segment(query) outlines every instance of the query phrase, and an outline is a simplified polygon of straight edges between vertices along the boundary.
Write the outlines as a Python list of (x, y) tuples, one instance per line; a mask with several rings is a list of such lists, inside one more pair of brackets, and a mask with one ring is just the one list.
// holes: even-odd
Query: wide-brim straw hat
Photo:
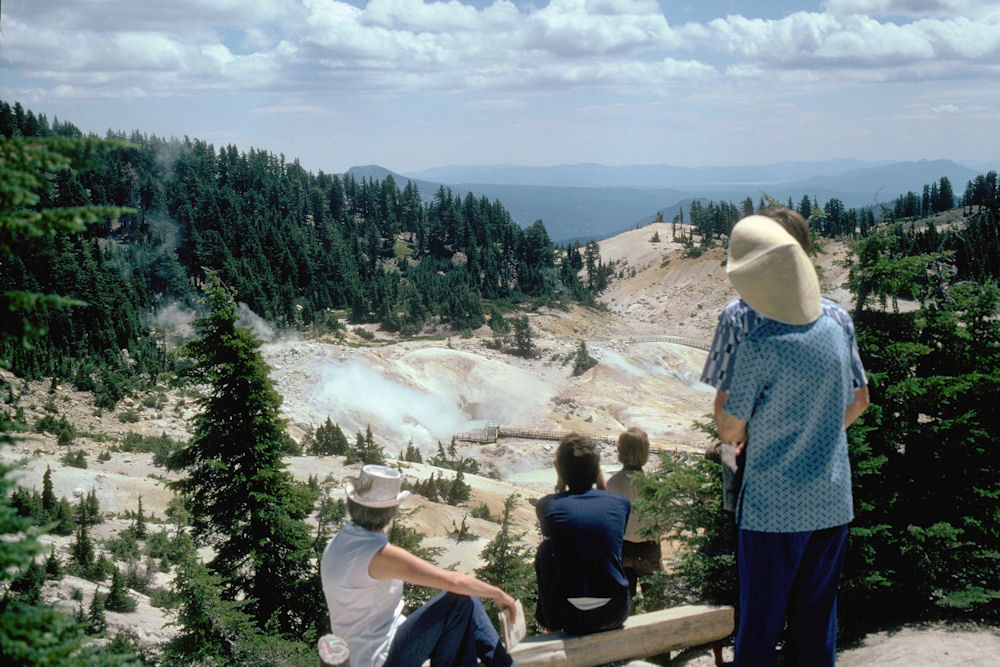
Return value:
[(819, 282), (816, 272), (806, 253), (792, 235), (773, 219), (758, 214), (741, 219), (732, 229), (727, 266), (727, 275), (740, 296), (755, 310), (766, 318), (793, 325), (811, 324), (820, 317), (822, 310)]
[(372, 508), (385, 508), (397, 506), (410, 496), (410, 492), (401, 490), (402, 478), (398, 470), (385, 466), (369, 464), (364, 466), (357, 480), (347, 481), (344, 488), (346, 496), (355, 503)]

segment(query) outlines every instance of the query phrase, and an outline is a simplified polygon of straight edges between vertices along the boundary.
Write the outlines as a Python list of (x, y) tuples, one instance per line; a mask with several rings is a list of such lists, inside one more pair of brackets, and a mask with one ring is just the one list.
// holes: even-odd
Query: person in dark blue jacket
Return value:
[(556, 452), (555, 467), (559, 477), (555, 494), (545, 496), (536, 503), (536, 511), (544, 538), (538, 549), (535, 564), (538, 587), (536, 618), (540, 625), (551, 630), (563, 630), (571, 634), (585, 634), (619, 627), (628, 616), (630, 605), (628, 583), (621, 561), (622, 542), (631, 505), (625, 497), (605, 490), (596, 443), (589, 438), (573, 432), (562, 439)]

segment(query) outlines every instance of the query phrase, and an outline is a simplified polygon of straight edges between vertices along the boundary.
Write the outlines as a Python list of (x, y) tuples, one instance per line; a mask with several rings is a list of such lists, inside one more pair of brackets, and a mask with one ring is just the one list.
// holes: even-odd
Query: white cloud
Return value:
[[(567, 88), (658, 95), (676, 84), (756, 77), (760, 82), (824, 80), (829, 87), (853, 82), (996, 76), (990, 69), (1000, 58), (1000, 3), (965, 0), (827, 0), (824, 12), (798, 12), (775, 20), (732, 15), (707, 22), (670, 26), (656, 0), (552, 0), (543, 6), (496, 0), (480, 8), (452, 0), (370, 0), (362, 9), (341, 0), (176, 0), (172, 2), (136, 3), (132, 0), (102, 0), (99, 12), (89, 5), (45, 0), (4, 2), (0, 72), (19, 75), (33, 87), (58, 97), (119, 95), (162, 96), (204, 92), (283, 91), (294, 94), (392, 96), (404, 93), (465, 90), (539, 93)], [(919, 17), (907, 22), (880, 20), (881, 15)]]
[(898, 16), (933, 17), (962, 17), (973, 18), (986, 16), (1000, 9), (1000, 3), (993, 0), (827, 0), (823, 4), (824, 9), (833, 14), (891, 15)]

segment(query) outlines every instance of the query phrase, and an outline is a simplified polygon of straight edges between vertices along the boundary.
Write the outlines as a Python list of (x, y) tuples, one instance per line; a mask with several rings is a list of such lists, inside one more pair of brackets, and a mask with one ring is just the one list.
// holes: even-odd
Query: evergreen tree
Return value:
[(88, 522), (81, 521), (78, 525), (76, 538), (71, 545), (71, 558), (74, 565), (74, 570), (84, 576), (89, 576), (94, 569), (95, 561), (95, 555), (92, 541), (89, 536)]
[(144, 539), (148, 535), (142, 504), (142, 496), (139, 494), (138, 501), (138, 505), (133, 524), (130, 527), (130, 531), (135, 538), (140, 539)]
[(212, 277), (206, 300), (212, 312), (196, 323), (199, 337), (185, 346), (185, 352), (195, 363), (184, 376), (209, 387), (199, 400), (201, 411), (196, 417), (194, 435), (170, 460), (171, 469), (183, 471), (186, 476), (171, 485), (183, 495), (190, 513), (195, 536), (215, 549), (215, 558), (208, 564), (220, 576), (225, 599), (243, 599), (250, 614), (262, 628), (273, 616), (283, 632), (297, 632), (313, 611), (301, 608), (304, 587), (310, 569), (308, 529), (289, 474), (283, 467), (284, 425), (279, 412), (281, 398), (275, 391), (259, 349), (260, 343), (249, 329), (237, 327), (238, 313), (230, 293)]
[[(310, 648), (301, 643), (288, 641), (261, 633), (250, 616), (244, 612), (242, 603), (223, 599), (219, 594), (220, 579), (198, 560), (193, 545), (188, 540), (182, 547), (174, 581), (175, 593), (180, 601), (177, 619), (179, 631), (164, 647), (163, 665), (174, 667), (193, 665), (246, 665), (261, 666), (279, 664), (315, 664), (315, 657)], [(307, 662), (308, 657), (312, 657), (312, 663)]]
[[(476, 576), (481, 580), (501, 588), (517, 599), (521, 600), (525, 611), (525, 620), (531, 634), (542, 631), (534, 620), (534, 610), (537, 600), (537, 595), (532, 550), (522, 543), (524, 535), (514, 533), (512, 526), (512, 515), (517, 497), (514, 493), (505, 499), (503, 512), (500, 519), (500, 531), (483, 549), (480, 555), (484, 565), (475, 571)], [(485, 604), (495, 622), (497, 613), (496, 604), (486, 600)]]
[(526, 358), (533, 358), (537, 352), (534, 342), (534, 336), (526, 316), (522, 315), (511, 319), (513, 343), (513, 353), (518, 356)]
[(574, 357), (572, 375), (579, 376), (591, 368), (597, 365), (598, 361), (589, 355), (585, 342), (581, 340)]
[(45, 572), (46, 578), (54, 580), (59, 580), (63, 578), (64, 574), (61, 559), (56, 555), (54, 547), (45, 561)]
[(137, 605), (136, 601), (130, 596), (126, 588), (120, 571), (115, 567), (112, 573), (111, 587), (104, 601), (104, 608), (111, 611), (128, 613), (134, 611)]
[[(92, 207), (57, 209), (41, 205), (52, 173), (83, 159), (105, 146), (102, 142), (73, 139), (13, 139), (6, 132), (0, 142), (0, 267), (6, 268), (32, 254), (35, 242), (53, 238), (57, 232), (80, 231), (86, 223), (99, 220), (106, 215), (117, 215), (119, 211)], [(82, 638), (78, 626), (58, 609), (39, 600), (27, 601), (6, 595), (0, 604), (0, 661), (5, 664), (50, 665), (98, 664), (97, 651), (81, 652)], [(45, 327), (43, 320), (47, 310), (66, 306), (70, 301), (54, 295), (43, 295), (32, 289), (10, 290), (6, 281), (0, 298), (0, 366), (4, 366), (40, 337)], [(17, 571), (28, 566), (40, 549), (36, 529), (29, 518), (17, 515), (12, 500), (19, 487), (12, 480), (13, 467), (0, 464), (0, 547), (0, 589), (6, 588)], [(11, 442), (12, 424), (6, 412), (0, 410), (0, 447)], [(104, 656), (107, 665), (111, 656)]]
[(51, 475), (52, 475), (50, 466), (46, 466), (46, 471), (43, 476), (43, 488), (41, 498), (41, 504), (42, 510), (47, 518), (51, 520), (55, 518), (57, 507), (57, 501), (53, 491), (53, 487)]
[(107, 622), (104, 605), (105, 595), (101, 594), (98, 587), (95, 591), (88, 610), (87, 619), (87, 630), (88, 634), (101, 636), (107, 631)]

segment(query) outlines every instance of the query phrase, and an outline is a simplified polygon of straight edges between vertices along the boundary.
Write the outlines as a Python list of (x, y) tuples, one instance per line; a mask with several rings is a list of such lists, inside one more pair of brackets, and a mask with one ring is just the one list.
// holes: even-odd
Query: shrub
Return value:
[(137, 423), (140, 419), (140, 415), (136, 410), (132, 409), (128, 409), (123, 411), (117, 415), (117, 419), (122, 423)]
[(85, 453), (81, 450), (76, 450), (74, 451), (68, 452), (60, 458), (60, 462), (64, 465), (84, 469), (88, 468)]

